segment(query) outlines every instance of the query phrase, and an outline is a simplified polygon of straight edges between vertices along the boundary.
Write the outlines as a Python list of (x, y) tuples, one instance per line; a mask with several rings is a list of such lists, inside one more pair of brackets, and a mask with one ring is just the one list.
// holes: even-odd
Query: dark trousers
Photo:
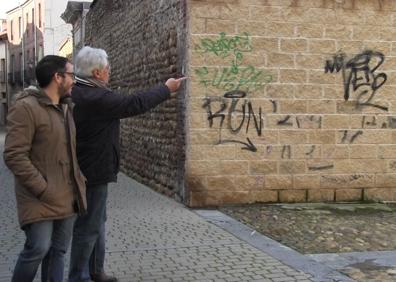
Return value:
[(87, 214), (77, 218), (74, 228), (71, 252), (69, 275), (69, 282), (81, 282), (90, 281), (90, 273), (98, 273), (103, 272), (104, 259), (105, 255), (105, 233), (106, 207), (108, 188), (108, 184), (102, 184), (104, 185), (87, 186), (86, 194), (87, 198)]

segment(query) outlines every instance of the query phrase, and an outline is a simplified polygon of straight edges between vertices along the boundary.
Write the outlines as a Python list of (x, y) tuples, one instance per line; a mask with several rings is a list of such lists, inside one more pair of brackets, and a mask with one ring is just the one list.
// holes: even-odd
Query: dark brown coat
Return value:
[(31, 87), (22, 92), (11, 109), (7, 119), (7, 133), (5, 142), (4, 159), (6, 164), (15, 176), (15, 189), (19, 221), (21, 226), (38, 221), (59, 219), (69, 217), (77, 211), (83, 214), (86, 210), (85, 187), (85, 179), (80, 171), (77, 160), (75, 146), (75, 129), (72, 112), (71, 104), (61, 103), (61, 108), (54, 105), (44, 91)]

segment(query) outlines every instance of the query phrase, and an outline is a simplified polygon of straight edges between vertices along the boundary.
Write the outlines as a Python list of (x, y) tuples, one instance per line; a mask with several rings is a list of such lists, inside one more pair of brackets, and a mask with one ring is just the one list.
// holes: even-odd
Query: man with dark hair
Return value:
[(72, 98), (75, 105), (74, 114), (77, 131), (77, 154), (80, 166), (87, 179), (87, 196), (88, 210), (86, 215), (78, 218), (74, 227), (69, 276), (69, 282), (87, 282), (92, 280), (96, 282), (116, 282), (117, 278), (106, 275), (104, 271), (106, 205), (109, 182), (116, 182), (119, 169), (119, 133), (120, 119), (129, 117), (143, 113), (155, 107), (169, 98), (171, 92), (176, 92), (180, 86), (184, 78), (177, 79), (171, 78), (164, 83), (145, 91), (140, 91), (132, 95), (126, 95), (115, 92), (108, 88), (110, 69), (107, 54), (103, 49), (93, 48), (86, 46), (80, 50), (75, 59), (76, 78), (77, 82), (72, 91)]
[(15, 188), (19, 223), (26, 236), (26, 241), (23, 249), (18, 258), (12, 278), (13, 282), (26, 282), (33, 281), (40, 264), (42, 269), (41, 280), (46, 281), (62, 282), (64, 270), (64, 257), (71, 239), (76, 213), (86, 213), (85, 179), (80, 171), (77, 159), (75, 145), (75, 129), (71, 107), (71, 102), (67, 103), (65, 97), (69, 97), (74, 83), (73, 65), (65, 58), (53, 55), (44, 57), (36, 66), (36, 75), (40, 88), (30, 86), (22, 91), (8, 115), (7, 132), (5, 143), (4, 158), (6, 164), (15, 176)]

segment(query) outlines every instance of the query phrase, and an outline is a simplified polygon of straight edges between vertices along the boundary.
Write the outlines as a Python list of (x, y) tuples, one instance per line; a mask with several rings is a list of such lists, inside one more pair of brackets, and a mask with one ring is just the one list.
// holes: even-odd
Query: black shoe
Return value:
[(109, 276), (103, 272), (101, 273), (93, 274), (89, 275), (91, 276), (91, 280), (95, 282), (116, 282), (119, 280), (115, 277)]

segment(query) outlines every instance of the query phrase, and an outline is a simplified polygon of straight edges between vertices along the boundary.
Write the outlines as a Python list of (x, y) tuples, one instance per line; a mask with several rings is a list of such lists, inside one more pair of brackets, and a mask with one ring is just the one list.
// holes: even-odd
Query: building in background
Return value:
[(9, 50), (8, 57), (8, 65), (7, 69), (8, 73), (8, 101), (12, 104), (16, 93), (31, 84), (35, 84), (35, 77), (34, 70), (37, 63), (43, 56), (53, 54), (58, 55), (61, 47), (65, 42), (67, 38), (71, 38), (71, 26), (63, 22), (60, 17), (62, 12), (66, 9), (67, 0), (28, 0), (6, 13), (7, 17), (7, 30)]
[(5, 32), (7, 29), (7, 23), (6, 19), (0, 19), (0, 32)]
[(67, 38), (71, 38), (72, 34), (72, 27), (68, 24), (63, 21), (61, 17), (62, 14), (66, 8), (68, 1), (66, 0), (45, 0), (45, 1), (44, 20), (45, 24), (44, 29), (44, 55), (59, 54), (59, 49), (64, 43)]
[(7, 74), (8, 40), (6, 26), (6, 19), (0, 19), (0, 76), (0, 125), (5, 125), (6, 116), (8, 111), (7, 92)]
[(43, 50), (44, 42), (43, 38), (44, 28), (44, 14), (45, 4), (43, 0), (28, 0), (11, 10), (7, 12), (7, 30), (9, 47), (8, 74), (8, 91), (9, 101), (13, 101), (14, 97), (17, 92), (31, 83), (35, 80), (34, 69), (37, 61), (43, 57)]
[(59, 55), (67, 58), (70, 60), (74, 59), (73, 58), (73, 41), (71, 37), (67, 37), (61, 45), (58, 51), (58, 53)]
[(73, 37), (73, 54), (75, 54), (84, 46), (85, 36), (85, 23), (86, 15), (90, 8), (91, 2), (87, 2), (69, 1), (67, 5), (66, 9), (60, 17), (67, 23), (71, 24), (73, 27), (72, 31)]

